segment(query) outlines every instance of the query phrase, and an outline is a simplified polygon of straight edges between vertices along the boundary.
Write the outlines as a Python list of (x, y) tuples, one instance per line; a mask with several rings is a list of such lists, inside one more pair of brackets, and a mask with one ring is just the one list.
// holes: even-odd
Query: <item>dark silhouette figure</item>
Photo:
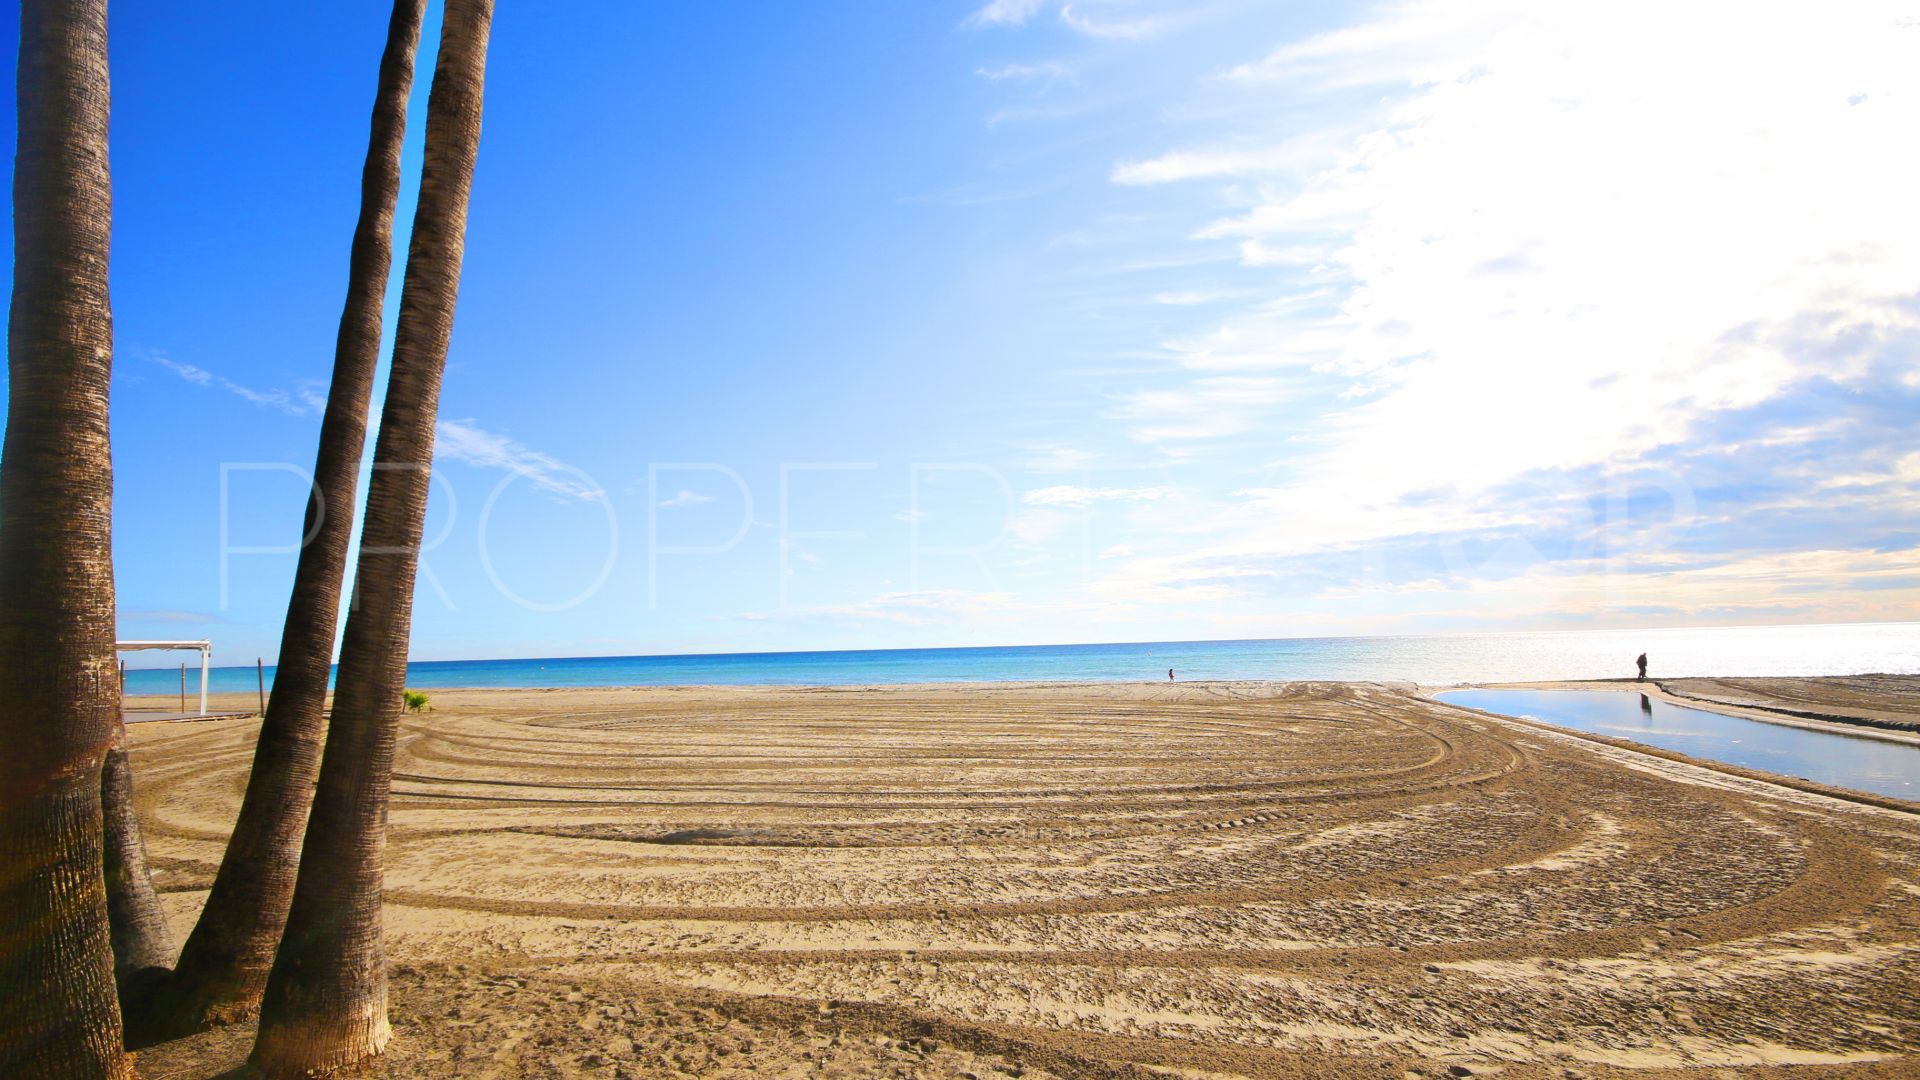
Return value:
[(1638, 672), (1637, 681), (1645, 681), (1648, 664), (1648, 658), (1644, 652), (1637, 657), (1636, 662)]
[(1168, 672), (1168, 677), (1169, 681), (1174, 681), (1174, 669), (1170, 668)]
[(1642, 693), (1640, 696), (1641, 711), (1649, 717), (1653, 714), (1653, 709), (1651, 701), (1647, 694)]

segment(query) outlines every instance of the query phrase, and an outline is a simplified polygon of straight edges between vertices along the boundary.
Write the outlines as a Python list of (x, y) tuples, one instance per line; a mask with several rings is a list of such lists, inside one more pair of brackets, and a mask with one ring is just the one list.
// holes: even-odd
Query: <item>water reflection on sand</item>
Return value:
[(1524, 716), (1575, 729), (1632, 740), (1710, 760), (1906, 799), (1920, 800), (1920, 746), (1761, 722), (1671, 704), (1632, 691), (1496, 690), (1475, 689), (1437, 694), (1439, 700), (1512, 716)]

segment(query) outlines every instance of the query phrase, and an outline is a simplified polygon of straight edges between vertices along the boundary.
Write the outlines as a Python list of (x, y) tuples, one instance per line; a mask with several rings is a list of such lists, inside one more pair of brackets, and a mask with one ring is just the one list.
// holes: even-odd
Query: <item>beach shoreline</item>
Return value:
[[(1791, 727), (1920, 745), (1920, 675), (1868, 673), (1856, 675), (1780, 677), (1746, 682), (1764, 682), (1801, 687), (1840, 689), (1870, 687), (1884, 695), (1889, 687), (1912, 702), (1901, 701), (1897, 709), (1865, 709), (1853, 712), (1829, 696), (1819, 711), (1804, 708), (1805, 694), (1797, 695), (1792, 706), (1783, 698), (1752, 687), (1740, 699), (1688, 691), (1691, 686), (1735, 681), (1721, 677), (1560, 679), (1507, 681), (1484, 680), (1432, 683), (1409, 680), (1353, 679), (1175, 679), (1174, 684), (1271, 687), (1302, 681), (1411, 690), (1425, 696), (1463, 689), (1596, 690), (1637, 692), (1677, 705)], [(709, 683), (531, 687), (455, 686), (430, 688), (430, 694), (533, 694), (668, 691), (722, 694), (735, 691), (850, 692), (1022, 689), (1163, 685), (1159, 680), (1058, 679), (1054, 680), (936, 681), (913, 683), (822, 684), (753, 684)], [(230, 690), (209, 696), (210, 715), (258, 715), (260, 696)], [(177, 698), (164, 694), (128, 694), (126, 709), (165, 714), (176, 708)]]

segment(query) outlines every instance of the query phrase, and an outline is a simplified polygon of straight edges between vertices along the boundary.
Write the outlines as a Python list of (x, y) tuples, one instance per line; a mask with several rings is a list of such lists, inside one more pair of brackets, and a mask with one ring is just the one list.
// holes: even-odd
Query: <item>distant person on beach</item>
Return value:
[(1168, 672), (1168, 677), (1169, 681), (1174, 681), (1175, 676), (1174, 669), (1170, 668)]
[(1644, 681), (1646, 677), (1648, 662), (1647, 656), (1644, 652), (1637, 657), (1636, 662), (1638, 673), (1638, 681)]

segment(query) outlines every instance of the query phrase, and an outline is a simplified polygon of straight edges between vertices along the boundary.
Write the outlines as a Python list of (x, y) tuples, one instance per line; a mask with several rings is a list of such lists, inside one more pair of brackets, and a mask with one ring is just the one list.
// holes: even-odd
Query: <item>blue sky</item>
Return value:
[[(1355, 6), (1134, 0), (851, 3), (579, 5), (501, 5), (413, 640), (419, 658), (1912, 619), (1920, 606), (1920, 229), (1917, 5), (1411, 3)], [(209, 637), (227, 663), (274, 654), (332, 352), (386, 5), (355, 0), (300, 11), (114, 0), (116, 558), (123, 637)], [(416, 176), (430, 50), (423, 50), (408, 171)]]

